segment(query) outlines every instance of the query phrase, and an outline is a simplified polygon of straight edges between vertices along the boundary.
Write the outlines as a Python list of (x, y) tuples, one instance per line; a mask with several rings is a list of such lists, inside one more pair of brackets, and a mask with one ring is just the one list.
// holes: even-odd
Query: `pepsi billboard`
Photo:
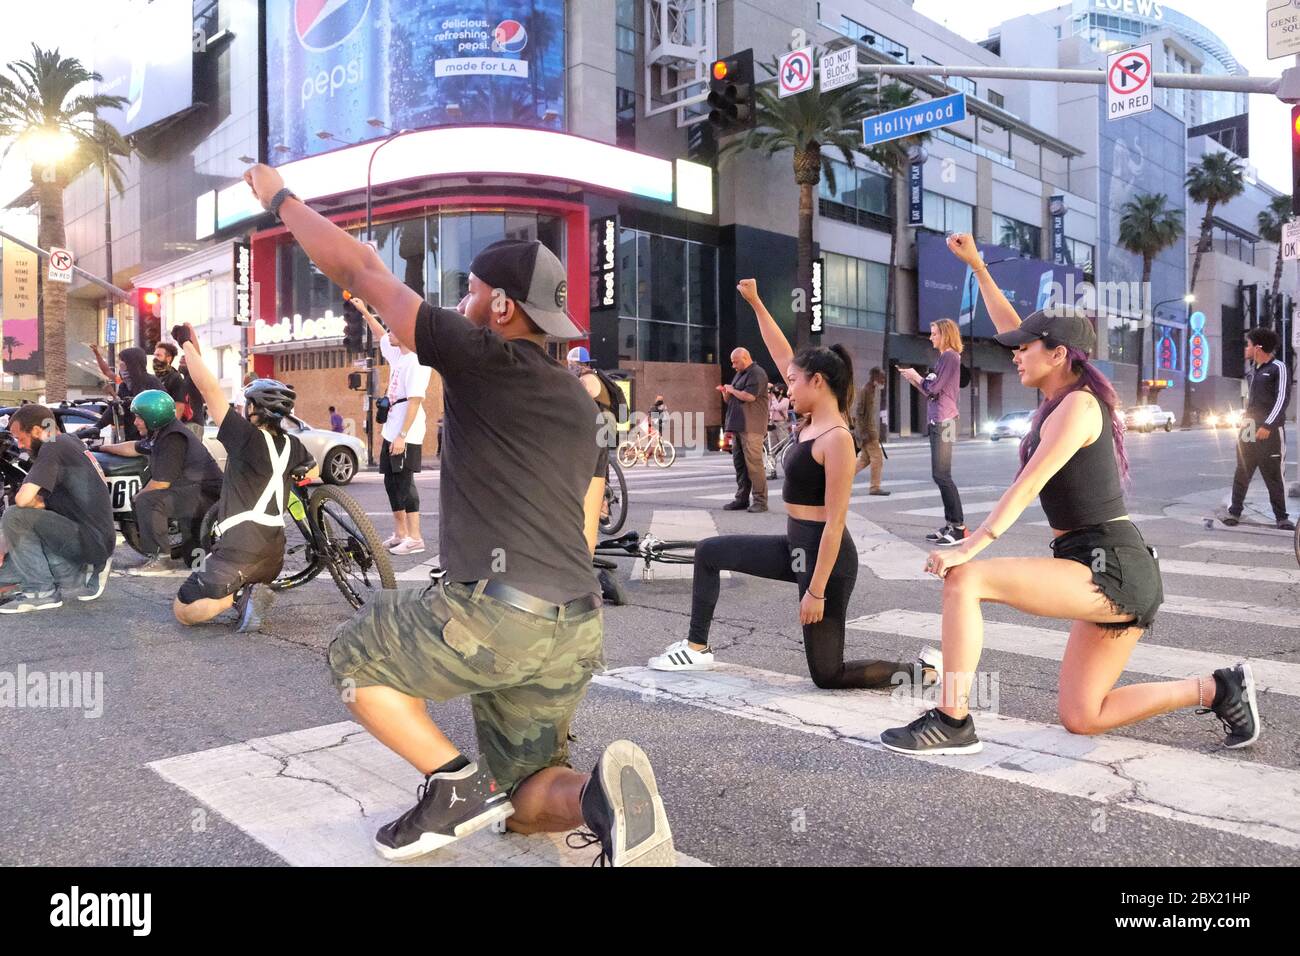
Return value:
[[(973, 319), (975, 336), (988, 339), (997, 333), (971, 270), (947, 249), (945, 236), (921, 231), (917, 236), (918, 330), (926, 334), (935, 320), (946, 318), (956, 321), (965, 337), (970, 335)], [(1021, 258), (1017, 250), (999, 245), (977, 243), (977, 247), (989, 267), (991, 276), (1022, 318), (1051, 304), (1079, 304), (1084, 284), (1082, 271), (1072, 266), (1057, 265), (1036, 258)]]
[(366, 122), (374, 117), (391, 130), (474, 124), (516, 125), (564, 130), (565, 0), (266, 0), (267, 89), (267, 157), (276, 165), (339, 148), (339, 140), (356, 143), (389, 135)]

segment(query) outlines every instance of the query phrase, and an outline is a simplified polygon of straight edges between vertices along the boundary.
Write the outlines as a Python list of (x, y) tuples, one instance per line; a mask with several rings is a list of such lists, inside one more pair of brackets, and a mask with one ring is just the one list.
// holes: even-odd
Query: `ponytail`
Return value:
[(793, 358), (793, 364), (807, 375), (820, 374), (836, 397), (839, 409), (845, 420), (851, 423), (854, 392), (852, 356), (843, 345), (837, 343), (829, 347), (806, 347)]

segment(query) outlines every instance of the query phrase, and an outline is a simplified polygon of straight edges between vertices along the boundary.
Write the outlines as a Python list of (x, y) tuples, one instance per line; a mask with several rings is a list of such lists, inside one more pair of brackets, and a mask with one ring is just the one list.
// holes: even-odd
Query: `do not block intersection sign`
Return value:
[(1144, 44), (1119, 53), (1109, 55), (1107, 70), (1107, 115), (1110, 120), (1120, 119), (1130, 115), (1152, 111), (1154, 104), (1154, 86), (1152, 76), (1151, 44)]

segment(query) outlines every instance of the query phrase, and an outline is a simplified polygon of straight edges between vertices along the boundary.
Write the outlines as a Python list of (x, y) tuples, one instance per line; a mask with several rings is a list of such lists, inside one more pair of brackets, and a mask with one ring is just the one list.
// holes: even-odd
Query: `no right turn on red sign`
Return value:
[(1130, 115), (1151, 111), (1154, 105), (1154, 87), (1152, 76), (1151, 44), (1145, 44), (1120, 53), (1112, 54), (1108, 57), (1107, 80), (1107, 116), (1112, 120), (1123, 118)]

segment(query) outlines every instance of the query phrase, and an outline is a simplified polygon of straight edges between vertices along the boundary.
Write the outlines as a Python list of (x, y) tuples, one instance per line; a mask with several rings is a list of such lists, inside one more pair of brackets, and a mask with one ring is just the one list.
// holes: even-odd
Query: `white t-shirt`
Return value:
[[(399, 346), (393, 341), (391, 333), (380, 339), (380, 350), (391, 369), (387, 395), (391, 403), (403, 397), (420, 402), (425, 398), (432, 370), (420, 364), (414, 351), (403, 354)], [(381, 434), (390, 444), (398, 440), (409, 409), (408, 403), (392, 404)], [(422, 445), (425, 431), (425, 411), (422, 405), (406, 437), (407, 445)]]

